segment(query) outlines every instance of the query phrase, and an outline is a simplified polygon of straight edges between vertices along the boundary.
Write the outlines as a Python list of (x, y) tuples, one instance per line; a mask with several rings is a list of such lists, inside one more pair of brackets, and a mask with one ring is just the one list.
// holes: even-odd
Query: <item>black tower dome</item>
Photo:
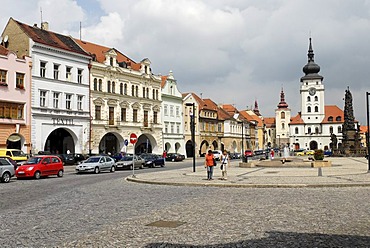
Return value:
[(301, 82), (304, 80), (314, 79), (318, 79), (322, 80), (323, 78), (322, 76), (318, 74), (320, 71), (320, 66), (315, 63), (314, 60), (314, 54), (313, 52), (311, 38), (309, 38), (309, 45), (308, 56), (308, 60), (307, 64), (303, 67), (303, 71), (305, 74), (305, 76), (301, 78)]

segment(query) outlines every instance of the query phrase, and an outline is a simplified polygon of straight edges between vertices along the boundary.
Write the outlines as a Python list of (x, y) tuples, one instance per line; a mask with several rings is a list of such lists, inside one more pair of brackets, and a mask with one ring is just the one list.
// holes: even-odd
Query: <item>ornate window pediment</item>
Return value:
[(98, 97), (97, 99), (93, 100), (94, 105), (100, 106), (104, 104), (104, 100), (102, 98)]
[(151, 108), (151, 104), (146, 103), (142, 103), (143, 109), (148, 110), (152, 109)]
[(136, 109), (140, 109), (140, 107), (141, 107), (139, 103), (136, 102), (132, 104), (132, 108)]
[(127, 101), (123, 101), (120, 103), (120, 107), (124, 108), (128, 108), (129, 107), (129, 103)]
[(154, 110), (152, 111), (159, 112), (160, 112), (160, 106), (156, 105), (155, 106), (154, 105), (152, 109)]
[(107, 103), (109, 106), (116, 106), (118, 101), (114, 99), (109, 99)]

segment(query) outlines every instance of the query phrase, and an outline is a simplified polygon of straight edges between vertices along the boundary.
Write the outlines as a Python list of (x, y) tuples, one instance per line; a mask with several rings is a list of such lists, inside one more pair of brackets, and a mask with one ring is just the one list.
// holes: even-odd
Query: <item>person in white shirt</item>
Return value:
[(227, 180), (227, 167), (228, 167), (230, 163), (230, 159), (228, 154), (226, 150), (224, 150), (222, 156), (221, 154), (220, 160), (221, 164), (220, 167), (222, 174), (221, 180)]

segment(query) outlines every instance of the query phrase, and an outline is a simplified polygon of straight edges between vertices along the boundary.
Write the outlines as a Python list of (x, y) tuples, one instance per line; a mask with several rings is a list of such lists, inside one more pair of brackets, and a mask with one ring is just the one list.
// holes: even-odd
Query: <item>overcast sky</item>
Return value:
[(181, 92), (192, 92), (220, 103), (234, 104), (240, 110), (251, 106), (257, 99), (261, 114), (266, 117), (273, 116), (280, 99), (280, 91), (283, 86), (286, 96), (286, 100), (295, 116), (300, 109), (299, 79), (303, 76), (302, 68), (307, 62), (308, 38), (312, 37), (315, 61), (321, 68), (320, 74), (324, 77), (326, 105), (337, 105), (343, 109), (345, 89), (349, 86), (353, 95), (355, 116), (362, 125), (366, 125), (366, 91), (370, 92), (370, 1), (363, 0), (179, 0), (29, 0), (2, 0), (2, 14), (0, 18), (0, 28), (4, 28), (10, 16), (29, 25), (41, 22), (41, 7), (43, 21), (48, 21), (50, 30), (79, 37), (80, 22), (82, 22), (82, 39), (103, 45), (116, 48), (138, 63), (145, 58), (151, 59), (153, 73), (165, 75), (172, 69)]

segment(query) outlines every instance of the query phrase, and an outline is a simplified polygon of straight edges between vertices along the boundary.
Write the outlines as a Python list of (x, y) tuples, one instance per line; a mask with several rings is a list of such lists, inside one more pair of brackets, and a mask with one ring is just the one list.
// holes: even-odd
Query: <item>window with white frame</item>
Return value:
[(174, 115), (174, 107), (172, 104), (170, 107), (170, 116), (173, 117)]
[(178, 106), (176, 106), (176, 117), (179, 117), (180, 115), (180, 107)]
[(55, 108), (59, 108), (59, 99), (60, 93), (56, 92), (54, 92), (53, 95), (53, 107)]
[(2, 85), (6, 85), (7, 83), (7, 71), (5, 70), (0, 70), (0, 84)]
[(174, 123), (171, 123), (171, 133), (174, 133)]
[(72, 106), (72, 94), (66, 94), (66, 109), (69, 109), (70, 110)]
[(71, 81), (72, 79), (72, 67), (70, 67), (66, 66), (66, 79), (67, 81)]
[(41, 61), (40, 62), (40, 77), (45, 77), (46, 75), (46, 64), (48, 63)]
[(83, 69), (78, 69), (77, 72), (77, 81), (80, 85), (82, 82), (83, 76), (82, 78), (83, 73)]
[(78, 95), (77, 98), (77, 108), (78, 110), (82, 110), (83, 108), (83, 96), (82, 95)]
[(176, 128), (177, 132), (175, 133), (180, 134), (180, 123), (176, 123)]
[(47, 91), (41, 90), (40, 91), (40, 107), (46, 107), (46, 99)]
[(164, 132), (167, 133), (168, 133), (168, 124), (169, 123), (165, 122), (165, 128)]
[(168, 106), (166, 103), (164, 106), (164, 115), (167, 116), (168, 116)]
[(55, 80), (58, 80), (59, 78), (59, 69), (60, 65), (58, 64), (54, 64), (53, 76)]
[(24, 80), (25, 74), (21, 73), (18, 73), (17, 71), (16, 76), (16, 88), (23, 89), (24, 89)]

